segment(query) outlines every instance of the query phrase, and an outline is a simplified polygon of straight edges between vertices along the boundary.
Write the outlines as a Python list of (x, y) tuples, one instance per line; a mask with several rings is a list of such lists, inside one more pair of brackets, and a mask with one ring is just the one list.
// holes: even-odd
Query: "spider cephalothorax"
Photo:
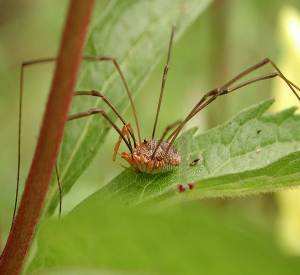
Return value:
[(120, 156), (124, 159), (133, 167), (134, 167), (136, 171), (148, 173), (157, 173), (170, 171), (179, 165), (181, 161), (181, 157), (175, 148), (172, 146), (168, 149), (169, 143), (165, 141), (161, 142), (157, 140), (145, 140), (134, 148), (132, 153), (127, 152), (123, 152)]

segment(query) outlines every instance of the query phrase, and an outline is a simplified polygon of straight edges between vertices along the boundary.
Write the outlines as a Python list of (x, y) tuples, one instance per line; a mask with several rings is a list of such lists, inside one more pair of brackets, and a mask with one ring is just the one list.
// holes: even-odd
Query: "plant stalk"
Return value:
[(89, 22), (94, 4), (94, 0), (71, 0), (66, 21), (51, 88), (43, 119), (38, 141), (29, 173), (18, 211), (8, 238), (7, 242), (0, 259), (0, 274), (10, 275), (11, 274), (20, 274), (30, 247), (44, 204), (50, 182), (52, 171), (54, 167), (58, 152), (62, 139), (65, 125), (75, 86), (80, 63), (82, 58), (84, 44)]

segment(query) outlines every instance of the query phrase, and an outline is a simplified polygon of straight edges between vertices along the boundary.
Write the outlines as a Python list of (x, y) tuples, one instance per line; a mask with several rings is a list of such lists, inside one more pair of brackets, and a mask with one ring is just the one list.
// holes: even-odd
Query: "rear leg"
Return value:
[[(173, 131), (169, 138), (169, 145), (166, 152), (167, 153), (185, 124), (190, 120), (198, 113), (212, 102), (221, 95), (229, 94), (230, 93), (241, 88), (256, 82), (276, 77), (280, 77), (285, 82), (296, 97), (300, 102), (300, 96), (296, 90), (300, 91), (299, 87), (295, 84), (286, 78), (275, 64), (274, 62), (267, 58), (265, 58), (260, 62), (254, 65), (243, 71), (232, 79), (222, 86), (214, 89), (205, 94), (195, 106), (192, 110), (179, 126)], [(265, 75), (249, 80), (237, 85), (233, 86), (237, 81), (243, 78), (252, 72), (268, 64), (272, 64), (270, 65), (277, 71), (271, 74)]]

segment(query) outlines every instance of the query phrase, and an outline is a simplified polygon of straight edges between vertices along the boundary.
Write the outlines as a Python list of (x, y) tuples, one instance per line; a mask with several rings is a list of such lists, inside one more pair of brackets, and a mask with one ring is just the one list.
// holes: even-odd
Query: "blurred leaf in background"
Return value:
[[(281, 42), (281, 47), (280, 62), (279, 64), (283, 71), (288, 72), (291, 80), (299, 81), (300, 53), (300, 11), (289, 5), (283, 7), (279, 15), (279, 35)], [(278, 225), (279, 237), (279, 241), (284, 249), (289, 253), (292, 254), (300, 255), (300, 190), (286, 190), (288, 191), (283, 191), (277, 194), (277, 198), (279, 210)], [(288, 93), (282, 93), (281, 90), (284, 90), (283, 83), (276, 82), (273, 89), (276, 102), (273, 108), (274, 111), (282, 110), (287, 107), (295, 105), (295, 99)]]

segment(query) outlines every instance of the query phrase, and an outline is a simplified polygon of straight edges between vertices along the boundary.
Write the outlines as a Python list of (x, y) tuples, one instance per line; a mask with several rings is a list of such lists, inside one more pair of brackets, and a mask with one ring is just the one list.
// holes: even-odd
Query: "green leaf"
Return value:
[(36, 273), (35, 272), (30, 275), (62, 275), (60, 274), (67, 275), (75, 275), (73, 274), (80, 275), (138, 275), (141, 273), (126, 272), (113, 270), (105, 269), (85, 268), (72, 267), (70, 268), (62, 268), (41, 270)]
[(298, 258), (289, 258), (283, 255), (276, 245), (270, 232), (256, 226), (244, 218), (235, 210), (218, 212), (196, 203), (179, 205), (175, 207), (152, 210), (141, 207), (137, 208), (128, 208), (120, 206), (113, 201), (109, 205), (95, 200), (84, 203), (61, 220), (49, 220), (41, 227), (37, 237), (37, 252), (29, 270), (32, 275), (33, 271), (52, 270), (66, 270), (74, 268), (96, 270), (110, 270), (120, 274), (228, 274), (232, 275), (239, 274), (249, 275), (258, 274), (270, 275), (289, 274), (299, 274), (300, 263)]
[[(141, 1), (137, 0), (125, 1), (115, 1), (110, 1), (105, 7), (100, 6), (94, 11), (95, 17), (87, 43), (85, 54), (95, 56), (112, 56), (117, 59), (125, 75), (131, 89), (135, 95), (158, 62), (166, 55), (168, 42), (172, 25), (176, 25), (176, 40), (180, 37), (187, 28), (209, 4), (212, 0), (165, 0)], [(92, 160), (103, 141), (110, 127), (99, 115), (87, 118), (69, 122), (66, 128), (59, 161), (59, 171), (63, 185), (63, 193), (67, 193)], [(78, 90), (90, 90), (94, 89), (102, 91), (113, 103), (121, 113), (128, 107), (129, 101), (118, 75), (112, 64), (95, 62), (84, 62), (78, 85)], [(72, 112), (85, 111), (93, 107), (100, 107), (108, 110), (99, 99), (86, 97), (82, 98), (76, 97), (73, 102)], [(47, 212), (52, 213), (58, 204), (58, 196), (55, 183), (50, 193), (51, 203)]]
[[(187, 199), (195, 199), (209, 197), (238, 196), (262, 192), (268, 192), (290, 187), (300, 184), (300, 117), (294, 114), (296, 108), (291, 108), (279, 113), (271, 115), (264, 114), (274, 100), (268, 100), (243, 111), (230, 121), (220, 126), (201, 134), (194, 128), (183, 134), (178, 140), (177, 147), (182, 157), (182, 162), (178, 169), (167, 174), (149, 175), (133, 173), (129, 168), (97, 192), (91, 196), (90, 200), (101, 200), (113, 197), (119, 197), (127, 203), (134, 204), (143, 202), (150, 199), (162, 201), (172, 198), (176, 200)], [(195, 183), (194, 190), (182, 193), (177, 192), (178, 185), (186, 183)], [(199, 163), (193, 167), (189, 165), (195, 156), (201, 157)]]

